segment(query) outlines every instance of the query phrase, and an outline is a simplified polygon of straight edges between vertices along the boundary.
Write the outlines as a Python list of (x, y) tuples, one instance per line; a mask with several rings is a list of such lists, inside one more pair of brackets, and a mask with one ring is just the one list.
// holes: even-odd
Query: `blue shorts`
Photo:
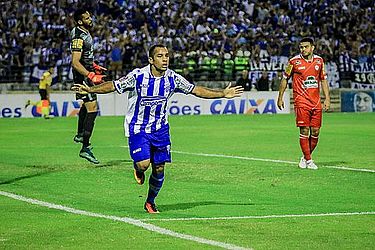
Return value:
[(166, 162), (171, 162), (170, 146), (171, 146), (169, 131), (169, 127), (167, 126), (164, 128), (160, 129), (155, 132), (149, 134), (142, 132), (134, 135), (130, 135), (128, 142), (129, 146), (130, 154), (134, 162), (137, 162), (149, 159), (151, 163), (158, 164)]

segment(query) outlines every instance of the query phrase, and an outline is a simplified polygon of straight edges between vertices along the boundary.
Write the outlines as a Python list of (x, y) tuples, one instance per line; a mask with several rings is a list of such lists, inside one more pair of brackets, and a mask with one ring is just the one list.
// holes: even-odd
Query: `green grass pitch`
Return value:
[[(133, 179), (132, 165), (123, 133), (123, 117), (101, 117), (97, 119), (92, 141), (95, 156), (101, 161), (101, 165), (93, 165), (78, 156), (80, 146), (72, 141), (76, 127), (77, 118), (33, 119), (0, 119), (0, 239), (0, 249), (218, 249), (228, 246), (258, 249), (374, 249), (375, 237), (375, 114), (325, 113), (319, 141), (313, 156), (319, 170), (301, 170), (297, 166), (301, 153), (298, 142), (299, 132), (295, 126), (294, 115), (264, 115), (174, 116), (170, 117), (173, 163), (166, 166), (166, 181), (156, 201), (161, 212), (157, 215), (148, 215), (142, 208), (147, 193), (149, 169), (145, 185), (138, 186)], [(8, 197), (4, 193), (16, 194), (28, 198), (107, 216), (125, 217), (179, 234), (191, 236), (193, 240), (171, 236), (119, 221), (76, 214), (26, 202)], [(207, 241), (202, 243), (195, 241), (195, 236)]]

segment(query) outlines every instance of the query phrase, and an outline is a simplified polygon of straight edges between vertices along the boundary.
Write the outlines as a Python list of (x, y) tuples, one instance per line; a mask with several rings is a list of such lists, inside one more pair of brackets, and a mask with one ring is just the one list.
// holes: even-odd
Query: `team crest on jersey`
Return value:
[(321, 64), (321, 61), (319, 60), (316, 61), (317, 64)]
[(319, 70), (319, 66), (317, 65), (315, 65), (315, 70), (318, 71)]
[(300, 65), (301, 63), (302, 62), (298, 60), (294, 63), (297, 65)]

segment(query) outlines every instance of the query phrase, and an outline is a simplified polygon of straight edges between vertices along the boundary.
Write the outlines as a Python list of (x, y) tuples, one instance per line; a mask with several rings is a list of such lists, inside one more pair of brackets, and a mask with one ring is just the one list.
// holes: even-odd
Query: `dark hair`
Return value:
[(77, 24), (79, 20), (82, 20), (82, 15), (86, 13), (87, 12), (89, 12), (85, 9), (79, 9), (75, 11), (74, 15), (74, 19)]
[(312, 45), (314, 45), (314, 42), (313, 38), (307, 37), (303, 38), (302, 38), (299, 43), (306, 42), (308, 42)]
[(156, 48), (166, 48), (166, 46), (162, 44), (155, 44), (157, 45), (152, 45), (149, 50), (149, 57), (153, 58), (154, 57), (154, 53)]

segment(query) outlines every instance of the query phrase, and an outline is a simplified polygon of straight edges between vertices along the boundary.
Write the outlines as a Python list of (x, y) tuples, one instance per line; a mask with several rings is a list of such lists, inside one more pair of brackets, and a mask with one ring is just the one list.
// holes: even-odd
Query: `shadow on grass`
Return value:
[(252, 203), (244, 203), (228, 202), (208, 201), (205, 201), (201, 202), (197, 202), (181, 203), (166, 205), (160, 205), (160, 210), (164, 211), (183, 210), (189, 209), (200, 206), (219, 205), (238, 206), (252, 206), (256, 204)]
[(128, 164), (129, 163), (134, 163), (132, 162), (134, 161), (126, 159), (128, 160), (114, 160), (110, 161), (100, 164), (97, 165), (96, 168), (110, 167), (114, 166), (118, 166), (124, 163)]
[(31, 174), (22, 176), (13, 178), (12, 179), (4, 180), (5, 181), (0, 180), (0, 185), (3, 185), (10, 184), (23, 180), (37, 177), (48, 174), (56, 171), (54, 170), (49, 170), (51, 171), (47, 171)]

